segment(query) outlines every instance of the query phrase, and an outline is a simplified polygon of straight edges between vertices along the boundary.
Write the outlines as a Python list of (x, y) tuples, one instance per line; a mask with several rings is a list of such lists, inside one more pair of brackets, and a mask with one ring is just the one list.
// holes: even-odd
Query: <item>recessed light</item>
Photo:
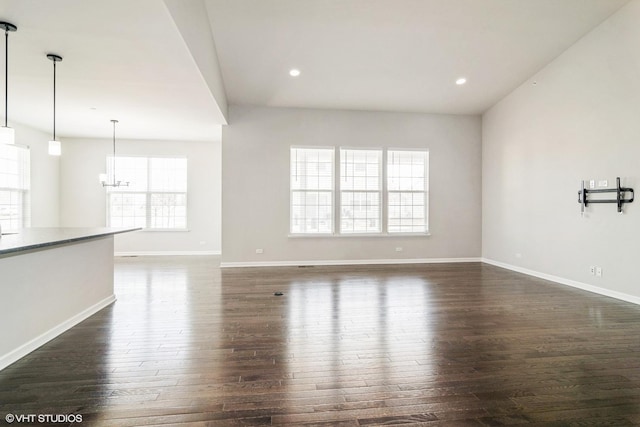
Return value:
[(289, 70), (289, 75), (293, 77), (296, 77), (300, 75), (301, 73), (299, 69), (294, 69), (296, 68)]
[(465, 84), (467, 80), (465, 79), (467, 78), (461, 77), (463, 78), (458, 78), (456, 81), (456, 83), (457, 85), (461, 85)]

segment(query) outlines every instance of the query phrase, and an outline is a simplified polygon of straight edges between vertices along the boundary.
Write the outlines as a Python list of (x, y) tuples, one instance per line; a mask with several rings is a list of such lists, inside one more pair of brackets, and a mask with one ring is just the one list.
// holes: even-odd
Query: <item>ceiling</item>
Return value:
[[(111, 119), (118, 119), (118, 137), (135, 139), (200, 140), (219, 139), (220, 125), (226, 122), (221, 105), (229, 104), (344, 109), (467, 114), (481, 114), (627, 2), (621, 0), (191, 0), (1, 0), (0, 19), (18, 25), (18, 31), (9, 35), (9, 125), (16, 121), (49, 133), (52, 127), (52, 63), (45, 55), (53, 52), (65, 58), (57, 66), (57, 135), (61, 137), (111, 137)], [(188, 14), (177, 20), (175, 10), (191, 8), (192, 19), (199, 10), (191, 6), (201, 4), (207, 31), (193, 31)], [(220, 67), (227, 101), (216, 100), (210, 75)], [(287, 72), (294, 67), (301, 70), (301, 76), (292, 79)], [(455, 86), (455, 79), (463, 76), (469, 79), (465, 85)], [(0, 92), (4, 99), (4, 84)]]
[[(465, 114), (482, 113), (539, 70), (627, 2), (627, 0), (232, 0), (206, 0), (229, 103), (297, 107)], [(291, 78), (287, 73), (292, 67), (302, 71), (298, 78)], [(460, 77), (467, 77), (466, 85), (456, 87), (455, 80)]]
[[(57, 64), (57, 137), (112, 137), (111, 119), (119, 119), (117, 134), (123, 138), (178, 140), (212, 140), (220, 133), (221, 117), (216, 103), (171, 16), (162, 0), (1, 0), (0, 5), (0, 19), (15, 24), (18, 30), (9, 34), (9, 125), (13, 120), (50, 133), (52, 129), (53, 91), (53, 66), (46, 53), (56, 53), (63, 57), (63, 61)], [(4, 64), (4, 46), (0, 46), (0, 64)], [(4, 83), (0, 91), (4, 99)], [(5, 112), (2, 104), (0, 116)], [(3, 66), (0, 75), (4, 78)]]

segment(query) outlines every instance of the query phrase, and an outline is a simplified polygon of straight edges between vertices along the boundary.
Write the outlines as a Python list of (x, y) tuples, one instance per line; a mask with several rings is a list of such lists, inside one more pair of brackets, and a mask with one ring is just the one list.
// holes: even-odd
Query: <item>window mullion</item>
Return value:
[(344, 171), (341, 163), (341, 149), (339, 149), (334, 151), (334, 169), (337, 167), (339, 170), (338, 174), (334, 172), (334, 192), (333, 196), (334, 200), (334, 217), (332, 234), (341, 234), (342, 221), (341, 214), (342, 195), (341, 184), (342, 177), (343, 171), (346, 175), (346, 165)]
[(382, 149), (382, 156), (380, 168), (381, 168), (380, 175), (382, 181), (380, 198), (381, 232), (388, 232), (388, 200), (387, 167), (387, 149)]
[(153, 228), (152, 225), (152, 217), (151, 213), (152, 209), (151, 204), (151, 193), (148, 191), (145, 192), (146, 208), (146, 218), (145, 223), (146, 221), (146, 227), (144, 228)]
[(111, 193), (107, 192), (106, 193), (106, 225), (107, 227), (111, 227), (112, 220), (111, 215)]
[(153, 228), (152, 226), (153, 222), (152, 221), (153, 216), (152, 213), (151, 197), (151, 193), (152, 173), (153, 175), (152, 168), (152, 159), (148, 157), (147, 162), (147, 179), (146, 198), (146, 202), (147, 228)]
[(428, 151), (425, 155), (424, 166), (424, 177), (425, 179), (423, 195), (424, 193), (424, 214), (425, 228), (425, 232), (429, 232), (429, 213), (430, 205), (429, 200), (430, 190), (429, 186), (430, 180), (429, 181), (430, 167), (430, 154)]

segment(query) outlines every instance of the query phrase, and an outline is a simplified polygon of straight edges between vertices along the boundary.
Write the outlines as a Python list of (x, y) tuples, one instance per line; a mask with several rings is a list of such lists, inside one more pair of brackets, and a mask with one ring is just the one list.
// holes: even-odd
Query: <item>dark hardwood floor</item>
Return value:
[(8, 414), (81, 414), (84, 425), (115, 426), (155, 425), (234, 426), (248, 425), (355, 426), (407, 424), (465, 426), (523, 424), (546, 426), (593, 425), (640, 425), (640, 307), (479, 263), (387, 266), (234, 269), (220, 270), (214, 257), (117, 258), (116, 262), (116, 293), (119, 301), (0, 372), (0, 425)]

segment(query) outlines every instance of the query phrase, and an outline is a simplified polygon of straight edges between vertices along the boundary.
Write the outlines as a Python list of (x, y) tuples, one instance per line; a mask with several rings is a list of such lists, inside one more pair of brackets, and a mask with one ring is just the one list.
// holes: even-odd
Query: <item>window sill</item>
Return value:
[(406, 237), (429, 237), (431, 234), (428, 232), (423, 232), (417, 233), (413, 232), (411, 233), (384, 233), (366, 234), (362, 233), (324, 234), (288, 234), (288, 238), (358, 238), (383, 238)]

